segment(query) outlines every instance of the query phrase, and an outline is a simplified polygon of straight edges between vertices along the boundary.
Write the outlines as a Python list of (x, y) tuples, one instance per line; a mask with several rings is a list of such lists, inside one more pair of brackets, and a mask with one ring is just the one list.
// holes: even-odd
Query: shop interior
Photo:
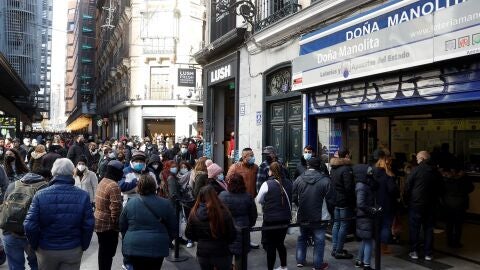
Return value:
[[(470, 207), (467, 211), (467, 219), (464, 225), (463, 242), (463, 249), (450, 249), (446, 243), (446, 233), (442, 230), (437, 230), (435, 247), (439, 250), (454, 256), (476, 261), (480, 263), (480, 249), (478, 245), (480, 238), (480, 115), (472, 107), (449, 109), (435, 112), (429, 111), (416, 115), (407, 115), (399, 113), (386, 116), (376, 115), (372, 117), (338, 118), (333, 119), (321, 118), (317, 119), (319, 144), (317, 147), (323, 148), (326, 143), (330, 145), (329, 154), (331, 158), (340, 145), (347, 145), (351, 152), (353, 164), (364, 163), (373, 161), (373, 152), (378, 148), (387, 148), (394, 160), (393, 165), (398, 178), (399, 187), (402, 187), (405, 180), (405, 167), (415, 159), (415, 153), (425, 149), (434, 155), (439, 152), (442, 145), (449, 145), (449, 152), (454, 155), (463, 168), (467, 177), (472, 180), (476, 190), (469, 194)], [(408, 227), (405, 219), (404, 229)], [(442, 228), (443, 224), (439, 221), (439, 227)], [(408, 239), (408, 234), (405, 234), (404, 239)]]
[[(175, 120), (173, 119), (145, 119), (144, 122), (144, 126), (145, 136), (152, 138), (154, 138), (156, 133), (157, 137), (158, 135), (163, 134), (164, 137), (167, 143), (167, 147), (171, 148), (172, 147), (174, 142), (175, 142)], [(171, 137), (172, 139), (171, 140), (167, 139)]]
[[(213, 136), (213, 150), (214, 158), (220, 167), (227, 171), (233, 160), (230, 155), (231, 143), (231, 134), (235, 129), (235, 84), (233, 80), (222, 83), (213, 89), (213, 127), (214, 131)], [(235, 149), (234, 145), (232, 149)]]

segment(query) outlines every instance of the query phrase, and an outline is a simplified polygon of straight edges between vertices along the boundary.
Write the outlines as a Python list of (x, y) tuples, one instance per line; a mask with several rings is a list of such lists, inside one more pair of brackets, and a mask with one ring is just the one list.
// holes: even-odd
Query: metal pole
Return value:
[[(180, 238), (179, 231), (178, 231), (174, 241), (174, 255), (172, 258), (171, 256), (167, 258), (168, 261), (173, 262), (179, 262), (184, 261), (188, 259), (188, 257), (180, 257), (179, 254), (179, 240)], [(176, 207), (176, 215), (178, 220), (178, 224), (180, 224), (180, 212), (181, 206), (179, 200), (177, 200), (175, 201)]]
[(249, 239), (250, 231), (248, 227), (245, 227), (241, 229), (242, 245), (241, 264), (242, 262), (241, 269), (238, 268), (238, 265), (236, 269), (239, 270), (247, 270), (248, 268), (248, 252), (250, 243)]
[(375, 223), (375, 227), (374, 225), (375, 233), (375, 269), (377, 270), (381, 270), (381, 244), (380, 237), (381, 223), (382, 213), (380, 209), (375, 215), (375, 219), (374, 217)]

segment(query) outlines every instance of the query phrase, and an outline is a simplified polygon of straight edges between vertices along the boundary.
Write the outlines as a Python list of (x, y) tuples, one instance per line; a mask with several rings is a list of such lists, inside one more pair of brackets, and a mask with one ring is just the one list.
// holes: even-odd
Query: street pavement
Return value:
[[(422, 259), (415, 261), (409, 259), (405, 247), (399, 246), (393, 246), (394, 255), (386, 256), (382, 256), (382, 260), (381, 269), (417, 270), (433, 269), (437, 270), (450, 269), (461, 270), (480, 269), (480, 266), (469, 262), (451, 257), (443, 256), (440, 254), (435, 254), (434, 261), (428, 263)], [(195, 257), (196, 247), (188, 248), (181, 246), (180, 251), (180, 256), (188, 259), (185, 261), (176, 263), (165, 260), (162, 269), (166, 269), (199, 270), (200, 268)], [(287, 235), (285, 242), (287, 249), (288, 258), (287, 259), (288, 269), (312, 269), (313, 259), (312, 260), (313, 247), (308, 248), (307, 264), (302, 268), (297, 268), (295, 259), (296, 241), (298, 230), (291, 235)], [(94, 234), (90, 248), (83, 254), (81, 269), (86, 270), (98, 269), (97, 264), (97, 258), (98, 244), (96, 235)], [(356, 269), (354, 266), (354, 260), (337, 260), (330, 256), (331, 250), (331, 242), (327, 240), (325, 250), (325, 260), (329, 265), (329, 269)], [(248, 269), (266, 269), (266, 253), (262, 248), (254, 249), (249, 253), (248, 262)], [(116, 255), (113, 263), (112, 270), (118, 270), (122, 269), (121, 241), (119, 242)], [(356, 255), (358, 248), (358, 242), (350, 242), (345, 244), (345, 249)], [(260, 243), (260, 232), (256, 232), (251, 234), (253, 242)], [(8, 269), (7, 264), (3, 264), (0, 269)], [(276, 267), (280, 264), (277, 256)], [(374, 262), (374, 258), (372, 258), (372, 263)]]

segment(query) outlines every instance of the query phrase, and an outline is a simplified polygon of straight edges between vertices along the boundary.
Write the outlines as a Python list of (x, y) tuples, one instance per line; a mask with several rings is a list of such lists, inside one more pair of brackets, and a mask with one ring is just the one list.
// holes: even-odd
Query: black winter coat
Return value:
[(356, 194), (357, 208), (356, 231), (357, 236), (362, 239), (371, 239), (373, 236), (373, 216), (371, 216), (372, 210), (374, 206), (374, 202), (373, 181), (375, 181), (370, 178), (357, 181), (355, 190)]
[(76, 142), (75, 143), (75, 144), (71, 146), (67, 154), (67, 158), (69, 158), (75, 166), (77, 163), (81, 156), (83, 156), (87, 159), (87, 163), (89, 163), (90, 154), (88, 149), (86, 145), (84, 144), (80, 144)]
[(441, 175), (435, 166), (431, 162), (430, 160), (425, 160), (416, 167), (409, 176), (406, 182), (404, 196), (405, 194), (405, 202), (411, 207), (421, 212), (427, 211), (430, 209), (434, 209), (438, 204), (439, 200), (442, 196), (444, 191), (444, 183)]
[[(222, 191), (219, 196), (220, 200), (228, 207), (234, 220), (236, 229), (236, 237), (234, 242), (229, 246), (231, 253), (237, 255), (241, 255), (242, 249), (242, 241), (241, 228), (250, 228), (254, 226), (258, 215), (256, 205), (253, 199), (250, 194), (246, 193), (233, 193), (226, 191)], [(250, 235), (248, 233), (248, 238)]]
[(185, 233), (188, 239), (198, 242), (197, 249), (197, 257), (221, 257), (230, 256), (229, 244), (230, 244), (236, 239), (236, 231), (233, 220), (229, 213), (225, 212), (224, 215), (225, 227), (224, 225), (225, 232), (218, 235), (215, 239), (213, 236), (210, 227), (206, 205), (201, 203), (195, 214), (191, 215), (188, 221)]
[(376, 196), (377, 200), (377, 204), (382, 207), (383, 215), (393, 217), (396, 212), (396, 202), (399, 197), (399, 190), (397, 185), (393, 176), (388, 176), (384, 168), (374, 168), (374, 176), (379, 186)]
[(330, 163), (332, 167), (330, 175), (332, 184), (334, 185), (336, 193), (335, 206), (343, 208), (344, 207), (354, 208), (356, 204), (355, 197), (355, 183), (350, 159), (340, 158), (332, 158)]
[(458, 211), (464, 211), (469, 208), (469, 193), (473, 192), (474, 188), (475, 188), (473, 184), (469, 179), (465, 177), (457, 176), (458, 177), (452, 176), (454, 177), (444, 177), (445, 185), (445, 193), (443, 199), (446, 207), (451, 210)]
[(322, 212), (324, 199), (328, 196), (328, 192), (330, 188), (330, 179), (322, 172), (315, 170), (307, 170), (295, 180), (293, 187), (292, 200), (298, 207), (297, 218), (297, 222), (310, 222), (315, 223), (323, 220)]

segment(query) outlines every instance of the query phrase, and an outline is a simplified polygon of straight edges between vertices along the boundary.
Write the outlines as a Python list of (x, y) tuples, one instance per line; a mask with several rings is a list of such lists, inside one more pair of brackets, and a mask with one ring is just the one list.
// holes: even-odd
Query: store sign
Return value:
[(195, 87), (196, 85), (196, 70), (194, 69), (178, 69), (178, 86), (189, 87)]
[(207, 79), (208, 85), (210, 85), (218, 83), (234, 78), (236, 74), (236, 64), (235, 66), (236, 61), (233, 61), (228, 63), (222, 64), (213, 68), (209, 70), (207, 70)]
[(377, 74), (480, 53), (480, 1), (452, 0), (405, 0), (390, 2), (371, 11), (333, 25), (302, 37), (300, 56), (294, 59), (292, 67), (292, 90), (299, 90)]

